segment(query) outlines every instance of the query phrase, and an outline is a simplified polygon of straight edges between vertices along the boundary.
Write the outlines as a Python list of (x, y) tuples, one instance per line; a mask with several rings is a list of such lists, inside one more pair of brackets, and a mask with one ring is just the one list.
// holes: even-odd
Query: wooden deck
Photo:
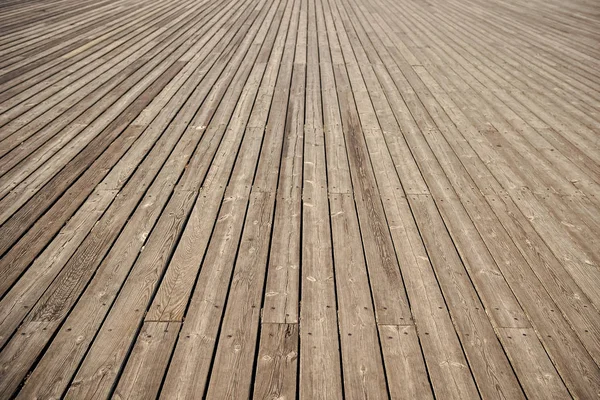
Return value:
[(0, 0), (0, 399), (180, 399), (297, 399), (600, 399), (600, 2), (592, 0)]

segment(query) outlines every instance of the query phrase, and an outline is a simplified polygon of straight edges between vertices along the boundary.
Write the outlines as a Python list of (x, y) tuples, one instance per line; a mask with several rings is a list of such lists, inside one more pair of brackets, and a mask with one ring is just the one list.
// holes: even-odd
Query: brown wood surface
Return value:
[(595, 0), (175, 0), (166, 2), (137, 0), (0, 0), (0, 399), (246, 399), (600, 399), (600, 10)]

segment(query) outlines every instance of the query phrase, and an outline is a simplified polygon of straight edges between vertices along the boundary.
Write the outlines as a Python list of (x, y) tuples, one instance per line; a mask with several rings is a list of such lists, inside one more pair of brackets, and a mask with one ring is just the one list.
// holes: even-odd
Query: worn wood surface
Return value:
[(534, 399), (600, 399), (600, 9), (594, 0), (429, 0), (177, 0), (166, 2), (143, 0), (0, 0), (0, 399), (152, 399), (296, 399)]

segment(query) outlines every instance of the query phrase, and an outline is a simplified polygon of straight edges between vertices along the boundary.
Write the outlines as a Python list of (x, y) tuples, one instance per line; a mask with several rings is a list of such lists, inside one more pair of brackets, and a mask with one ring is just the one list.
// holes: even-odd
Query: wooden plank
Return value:
[[(480, 381), (478, 382), (488, 395), (498, 395), (497, 390), (497, 384), (492, 383), (499, 379), (506, 382), (504, 389), (509, 391), (514, 390), (516, 381), (515, 383), (514, 377), (505, 357), (495, 338), (491, 326), (487, 325), (487, 335), (492, 337), (492, 343), (496, 343), (495, 347), (496, 353), (499, 357), (499, 363), (494, 368), (498, 368), (495, 373), (491, 375), (491, 382), (490, 380), (490, 376), (480, 376)], [(481, 356), (476, 354), (473, 350), (479, 350), (472, 346), (472, 350), (466, 353), (474, 357), (472, 361), (482, 360)], [(465, 336), (464, 331), (463, 332), (463, 342), (468, 344), (471, 339), (466, 337), (474, 332), (469, 328)], [(477, 368), (474, 374), (476, 375), (483, 369)], [(479, 314), (481, 319), (484, 315), (482, 309)], [(474, 308), (478, 309), (477, 305), (478, 301), (475, 301)], [(516, 395), (520, 395), (518, 389)], [(425, 232), (429, 232), (431, 230), (424, 230)], [(494, 363), (498, 362), (494, 358)], [(483, 320), (487, 323), (487, 319)], [(413, 197), (418, 198), (418, 196)]]
[(428, 380), (422, 353), (415, 327), (410, 325), (378, 325), (379, 334), (381, 339), (381, 349), (385, 365), (385, 369), (390, 397), (392, 399), (413, 399), (417, 398), (429, 399), (433, 398), (432, 396), (430, 384)]
[[(51, 283), (58, 273), (77, 249), (88, 233), (100, 218), (119, 191), (99, 191), (91, 196), (88, 202), (83, 205), (70, 221), (59, 233), (56, 240), (51, 243), (23, 276), (19, 278), (17, 269), (15, 276), (8, 275), (7, 282), (16, 282), (14, 286), (6, 285), (5, 294), (1, 302), (0, 322), (2, 320), (2, 330), (0, 334), (0, 341), (6, 343), (22, 317), (33, 307), (43, 292)], [(13, 322), (9, 322), (12, 318)]]
[[(252, 193), (248, 208), (247, 215), (230, 286), (213, 363), (206, 398), (247, 398), (251, 396), (252, 378), (252, 369), (255, 359), (260, 321), (260, 306), (269, 247), (274, 203), (274, 193), (257, 191)], [(191, 321), (197, 319), (192, 316)]]
[[(133, 18), (127, 25), (136, 28), (132, 30), (124, 30), (114, 37), (114, 42), (106, 43), (106, 46), (91, 50), (84, 58), (71, 65), (61, 65), (62, 69), (58, 67), (51, 68), (41, 73), (34, 79), (21, 78), (21, 82), (2, 92), (0, 98), (2, 110), (5, 111), (0, 120), (2, 125), (8, 124), (15, 118), (28, 113), (45, 108), (49, 108), (54, 102), (59, 101), (99, 76), (107, 70), (140, 49), (146, 48), (149, 41), (162, 37), (169, 33), (169, 29), (160, 30), (155, 26), (157, 22), (164, 22), (167, 29), (172, 21), (187, 21), (185, 18), (198, 13), (183, 14), (178, 7), (163, 14), (158, 14), (163, 18), (155, 18), (157, 13), (164, 10), (159, 9), (147, 14), (143, 19)], [(135, 44), (127, 42), (133, 38), (141, 35), (142, 31), (147, 31), (148, 35)], [(72, 84), (67, 87), (51, 86), (55, 82), (68, 82)], [(48, 100), (48, 104), (40, 104), (35, 101), (42, 99)], [(107, 60), (106, 56), (114, 55), (114, 59)], [(3, 131), (3, 138), (8, 136), (9, 132)], [(27, 122), (27, 120), (19, 120), (13, 122)], [(49, 94), (55, 95), (49, 98)]]
[[(22, 76), (19, 82), (9, 88), (4, 88), (0, 96), (0, 109), (8, 111), (5, 116), (19, 115), (39, 105), (31, 100), (38, 98), (48, 98), (48, 94), (63, 93), (64, 88), (51, 86), (56, 82), (60, 82), (66, 79), (70, 82), (85, 83), (92, 80), (97, 74), (89, 73), (97, 67), (101, 69), (135, 52), (137, 46), (129, 42), (132, 38), (136, 38), (148, 29), (148, 36), (140, 40), (138, 44), (147, 45), (146, 39), (151, 40), (168, 31), (158, 29), (154, 32), (152, 27), (143, 24), (146, 20), (155, 21), (153, 13), (148, 13), (144, 19), (133, 18), (131, 22), (135, 25), (141, 25), (132, 32), (124, 31), (121, 36), (114, 37), (115, 41), (102, 47), (91, 49), (71, 63), (65, 61), (64, 69), (60, 68), (61, 64), (30, 77)], [(167, 19), (173, 14), (166, 12)], [(114, 56), (116, 60), (110, 58)], [(9, 119), (2, 123), (10, 121)]]
[[(197, 66), (196, 62), (182, 69), (183, 74), (169, 84), (133, 122), (111, 145), (86, 171), (53, 206), (51, 210), (38, 220), (36, 224), (19, 243), (14, 246), (9, 253), (5, 255), (0, 263), (1, 268), (19, 273), (24, 269), (45, 243), (46, 238), (50, 238), (75, 209), (98, 182), (101, 188), (113, 190), (120, 189), (130, 175), (134, 172), (137, 165), (150, 149), (156, 140), (162, 133), (179, 108), (179, 102), (181, 98), (185, 98), (192, 91), (194, 82), (198, 82), (204, 75), (201, 68), (193, 79), (172, 99), (166, 96), (174, 96), (173, 92), (185, 82), (185, 76), (189, 77), (194, 71), (193, 66)], [(21, 220), (18, 224), (7, 224), (4, 228), (11, 233), (11, 228), (18, 229), (15, 236), (26, 228), (26, 222)], [(146, 130), (140, 139), (129, 150), (127, 144), (137, 138), (152, 121), (150, 128)], [(37, 202), (28, 207), (38, 215), (42, 206)], [(100, 181), (117, 160), (119, 161), (104, 181)], [(28, 241), (28, 235), (35, 246), (20, 246)], [(202, 99), (200, 90), (192, 99), (198, 101)], [(154, 117), (160, 112), (158, 119), (153, 122)], [(170, 100), (168, 105), (163, 109), (167, 100)], [(10, 284), (11, 280), (7, 279), (5, 284)], [(118, 159), (127, 151), (122, 160)], [(59, 185), (63, 185), (63, 181), (59, 179)], [(206, 61), (210, 64), (210, 56)], [(10, 240), (8, 233), (6, 239)], [(7, 241), (2, 245), (8, 245)], [(50, 191), (49, 186), (45, 189)]]
[(298, 323), (299, 283), (299, 275), (301, 251), (301, 219), (302, 173), (304, 130), (304, 112), (306, 71), (307, 1), (302, 1), (300, 6), (299, 25), (296, 43), (288, 109), (277, 193), (277, 204), (274, 222), (262, 317), (263, 323)]
[[(7, 153), (12, 145), (19, 144), (18, 148), (14, 149), (9, 153), (2, 157), (0, 170), (3, 174), (10, 169), (8, 173), (1, 178), (3, 182), (13, 181), (9, 187), (15, 186), (25, 176), (57, 152), (59, 148), (70, 141), (73, 148), (81, 136), (86, 136), (82, 132), (86, 125), (81, 115), (74, 121), (83, 126), (62, 130), (52, 129), (63, 116), (56, 119), (48, 126), (35, 132), (43, 123), (28, 123), (21, 115), (17, 120), (15, 117), (21, 108), (27, 107), (27, 104), (38, 102), (46, 108), (50, 108), (53, 103), (59, 102), (61, 106), (52, 108), (45, 114), (55, 117), (58, 112), (65, 109), (63, 105), (76, 104), (75, 109), (82, 110), (81, 104), (89, 104), (85, 101), (98, 99), (116, 87), (132, 71), (131, 67), (139, 66), (139, 62), (134, 61), (134, 55), (145, 55), (151, 57), (154, 52), (148, 44), (153, 39), (162, 39), (156, 36), (159, 32), (149, 35), (143, 40), (128, 48), (121, 57), (116, 56), (91, 73), (84, 75), (85, 79), (81, 79), (75, 82), (64, 81), (60, 83), (67, 86), (49, 99), (39, 94), (28, 99), (26, 103), (22, 103), (22, 107), (15, 107), (2, 115), (13, 120), (20, 129), (9, 138), (2, 141), (2, 146)], [(168, 38), (174, 33), (169, 29), (175, 24), (189, 21), (195, 15), (193, 13), (176, 19), (165, 26), (161, 36)], [(88, 96), (80, 98), (89, 92), (93, 92), (93, 96)], [(49, 87), (54, 88), (61, 85), (55, 84)], [(112, 73), (113, 77), (103, 82)], [(101, 109), (102, 102), (95, 107)], [(4, 126), (3, 133), (10, 127)], [(179, 30), (185, 31), (184, 24)], [(78, 96), (68, 96), (76, 92)], [(85, 112), (90, 113), (89, 109)]]
[[(527, 326), (528, 322), (521, 308), (502, 275), (494, 272), (483, 272), (497, 270), (498, 268), (493, 258), (485, 248), (476, 229), (454, 192), (453, 186), (446, 181), (445, 174), (437, 164), (433, 162), (435, 157), (421, 133), (435, 129), (425, 110), (420, 105), (420, 100), (415, 96), (414, 91), (399, 70), (390, 69), (394, 76), (390, 76), (389, 71), (376, 65), (374, 68), (387, 94), (395, 114), (409, 134), (405, 136), (420, 166), (421, 170), (429, 185), (430, 190), (444, 196), (444, 200), (439, 203), (440, 208), (449, 208), (442, 214), (453, 221), (448, 228), (456, 226), (456, 234), (465, 237), (459, 241), (465, 247), (459, 247), (459, 252), (468, 267), (476, 269), (471, 274), (476, 285), (481, 279), (481, 284), (489, 285), (491, 289), (485, 291), (486, 296), (490, 296), (490, 311), (494, 319), (498, 321), (498, 326)], [(400, 93), (411, 98), (404, 98)], [(411, 113), (415, 113), (414, 120)]]
[(380, 351), (380, 347), (374, 307), (365, 258), (362, 247), (359, 227), (354, 200), (350, 195), (334, 194), (330, 196), (330, 207), (336, 288), (338, 303), (339, 324), (344, 390), (344, 397), (351, 399), (362, 398), (367, 393), (370, 398), (378, 399), (387, 398), (387, 390)]
[(112, 396), (116, 399), (147, 399), (156, 396), (159, 390), (163, 375), (170, 358), (172, 345), (176, 340), (181, 323), (175, 322), (146, 322), (138, 337), (115, 391)]
[[(543, 270), (553, 265), (554, 272), (550, 275), (540, 272), (536, 272), (539, 278), (560, 307), (572, 307), (571, 303), (576, 299), (589, 302), (585, 293), (564, 297), (564, 290), (572, 279), (563, 270), (563, 266), (557, 266), (557, 261), (552, 261), (554, 256), (547, 253), (542, 256), (544, 245), (539, 243), (535, 238), (538, 234), (530, 225), (532, 218), (522, 215), (510, 197), (497, 184), (493, 185), (495, 180), (479, 166), (473, 166), (471, 171), (478, 171), (470, 174), (480, 182), (485, 180), (491, 188), (495, 186), (486, 196), (490, 205), (501, 212), (495, 212), (501, 220), (504, 226), (513, 236), (516, 245), (521, 247), (523, 255), (527, 258), (529, 263), (536, 271)], [(577, 263), (581, 255), (570, 257), (561, 257), (566, 267), (574, 273), (578, 270)], [(453, 117), (463, 132), (468, 132), (470, 127), (463, 124), (463, 120), (457, 120), (460, 116), (455, 113)], [(586, 311), (582, 304), (573, 306), (583, 311), (567, 312), (578, 320), (578, 314)], [(560, 288), (556, 287), (556, 279), (549, 277), (555, 274), (562, 275)], [(587, 279), (583, 279), (579, 282), (592, 282), (595, 278), (589, 274)], [(523, 236), (522, 230), (528, 230), (527, 239), (521, 240)], [(589, 335), (585, 335), (591, 348), (596, 347), (589, 340)], [(539, 249), (530, 251), (534, 241)], [(583, 323), (591, 330), (596, 330), (587, 323)], [(499, 193), (503, 201), (497, 196), (491, 192)], [(445, 99), (439, 93), (440, 102)], [(553, 246), (555, 252), (559, 250), (557, 246)], [(580, 289), (569, 289), (579, 293)], [(465, 147), (456, 145), (456, 149)], [(571, 248), (570, 253), (577, 253)], [(506, 203), (505, 209), (500, 205)], [(439, 92), (434, 91), (437, 98)], [(569, 284), (572, 288), (575, 283)], [(564, 237), (560, 240), (565, 242)], [(586, 291), (592, 294), (593, 291)], [(573, 242), (572, 246), (577, 246)], [(594, 307), (590, 307), (590, 312)], [(443, 101), (442, 105), (447, 104)], [(505, 214), (509, 212), (510, 216)]]
[[(397, 194), (400, 183), (393, 175), (385, 172), (394, 169), (390, 161), (385, 165), (381, 149), (382, 145), (378, 145), (379, 126), (374, 116), (374, 111), (362, 96), (356, 100), (371, 157), (386, 212), (395, 244), (408, 286), (409, 298), (417, 299), (423, 296), (418, 288), (421, 282), (434, 282), (428, 284), (429, 290), (433, 292), (436, 278), (431, 272), (431, 267), (426, 261), (427, 255), (418, 235), (417, 228), (412, 221), (411, 211), (405, 199)], [(481, 305), (476, 300), (474, 309), (478, 304), (480, 310), (479, 317), (487, 326), (487, 337), (491, 344), (495, 343), (495, 356), (490, 361), (487, 350), (482, 356), (477, 345), (472, 347), (476, 352), (465, 348), (470, 363), (483, 361), (485, 363), (492, 362), (491, 366), (474, 369), (474, 374), (479, 383), (480, 390), (490, 397), (497, 395), (503, 396), (502, 391), (508, 391), (511, 397), (518, 397), (519, 393), (516, 380), (498, 342)], [(349, 64), (348, 69), (353, 86), (359, 91), (367, 91), (359, 75), (357, 78), (353, 69)], [(435, 311), (417, 305), (412, 308), (418, 321), (424, 321), (421, 315), (435, 314)], [(450, 300), (449, 309), (454, 312), (453, 307), (457, 307), (456, 318), (461, 318), (465, 310)], [(460, 341), (469, 343), (473, 330), (465, 335), (459, 330)], [(439, 295), (427, 294), (431, 299), (430, 303), (440, 302)], [(446, 324), (446, 331), (453, 335), (453, 326)], [(377, 91), (377, 86), (369, 80), (369, 87)], [(480, 375), (480, 371), (495, 371), (488, 375)], [(362, 66), (368, 76), (373, 72)], [(476, 296), (470, 282), (466, 288), (471, 290)], [(438, 324), (437, 331), (443, 330), (442, 325)], [(442, 354), (442, 350), (435, 352), (426, 354)], [(422, 235), (426, 235), (430, 230), (423, 230)], [(388, 384), (392, 385), (394, 381), (388, 378)], [(435, 373), (431, 379), (438, 379)], [(385, 340), (382, 335), (382, 347)], [(426, 196), (410, 196), (418, 198)], [(419, 369), (419, 363), (414, 367)], [(504, 387), (500, 391), (497, 387)], [(423, 303), (419, 300), (414, 302)], [(417, 273), (421, 268), (422, 272)]]
[(524, 216), (520, 216), (519, 211), (507, 194), (501, 196), (491, 195), (485, 195), (488, 202), (503, 225), (511, 234), (515, 243), (546, 289), (578, 335), (583, 344), (597, 363), (600, 356), (600, 315), (593, 303), (563, 265), (572, 262), (569, 258), (556, 259), (550, 248), (540, 237)]
[[(535, 331), (530, 328), (499, 328), (498, 333), (499, 337), (504, 343), (509, 342), (508, 351), (508, 356), (511, 360), (512, 364), (520, 378), (520, 382), (528, 398), (533, 398), (548, 399), (553, 398), (560, 399), (569, 398), (570, 396), (551, 362), (550, 362), (544, 349), (540, 344), (535, 335)], [(527, 357), (523, 357), (517, 353), (522, 353), (527, 354)], [(521, 362), (526, 359), (533, 361), (530, 362)]]
[(340, 63), (339, 54), (337, 60), (332, 60), (331, 45), (324, 19), (322, 4), (315, 7), (318, 45), (319, 51), (321, 95), (324, 134), (326, 151), (328, 193), (352, 193), (352, 181), (351, 181), (342, 122), (336, 89), (336, 84), (333, 69), (333, 62)]
[[(166, 143), (165, 140), (158, 143), (166, 147), (159, 146), (155, 148), (154, 152), (159, 154), (162, 150), (164, 152), (161, 157), (167, 156), (170, 152), (168, 150), (173, 148), (173, 147), (177, 141), (178, 136), (173, 136), (170, 138), (166, 138)], [(162, 165), (162, 161), (160, 161), (160, 158), (155, 158), (152, 161), (155, 165), (151, 168), (155, 169), (161, 165)], [(119, 185), (114, 185), (109, 184), (104, 187), (111, 189), (119, 189), (122, 187)], [(135, 166), (134, 164), (133, 168), (129, 168), (132, 173)], [(150, 176), (144, 179), (152, 178)], [(170, 142), (170, 147), (168, 147)]]
[(256, 373), (254, 379), (254, 387), (253, 398), (262, 399), (276, 398), (284, 400), (296, 398), (296, 390), (298, 347), (298, 324), (263, 323), (261, 327), (259, 349), (256, 362)]
[(303, 217), (300, 322), (300, 347), (298, 389), (301, 398), (327, 399), (342, 399), (342, 381), (337, 324), (336, 301), (332, 254), (331, 233), (327, 192), (327, 178), (324, 140), (316, 17), (316, 1), (308, 1), (307, 73), (306, 87), (302, 213)]

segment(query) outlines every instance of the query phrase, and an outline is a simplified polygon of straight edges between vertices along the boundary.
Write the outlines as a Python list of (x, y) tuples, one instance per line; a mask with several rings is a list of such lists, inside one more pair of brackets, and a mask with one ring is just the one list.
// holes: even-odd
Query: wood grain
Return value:
[(595, 0), (259, 0), (174, 0), (166, 3), (137, 0), (5, 0), (0, 3), (0, 398), (141, 399), (342, 399), (346, 398), (413, 399), (591, 399), (600, 397), (600, 30), (600, 15)]

